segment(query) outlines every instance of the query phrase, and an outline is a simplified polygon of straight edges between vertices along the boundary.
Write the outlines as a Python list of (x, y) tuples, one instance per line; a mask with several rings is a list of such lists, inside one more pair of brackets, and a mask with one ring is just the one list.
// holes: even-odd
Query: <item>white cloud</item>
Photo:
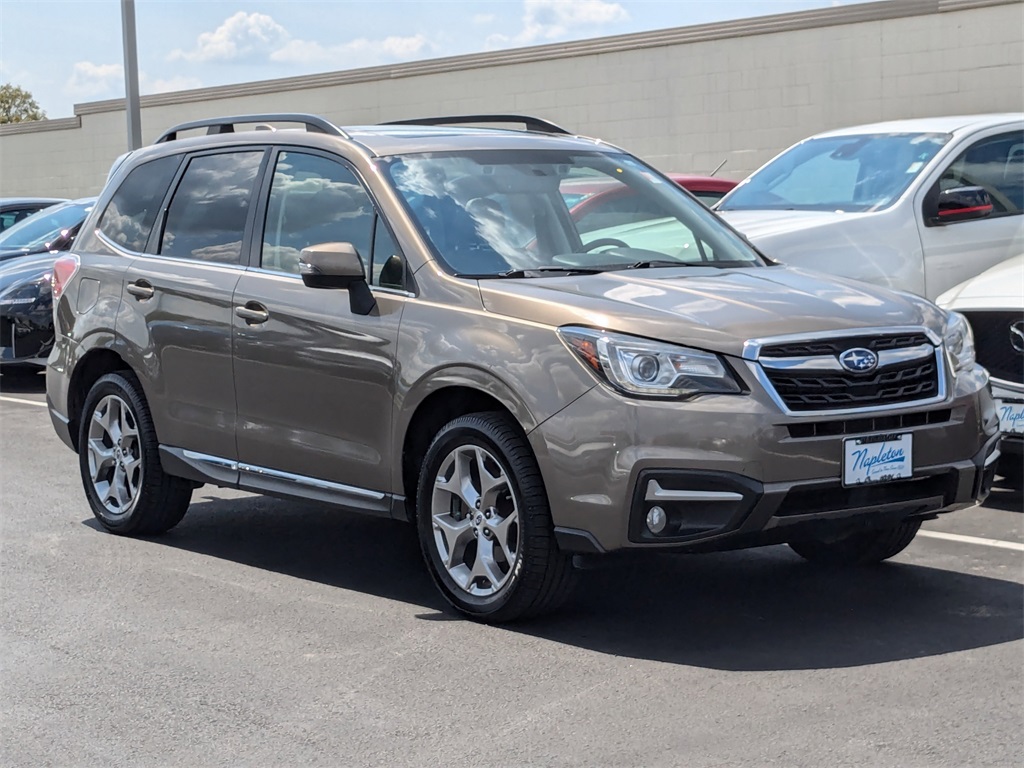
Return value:
[(416, 56), (428, 47), (428, 39), (422, 34), (407, 37), (390, 36), (381, 40), (372, 40), (361, 38), (342, 44), (331, 46), (325, 46), (317, 42), (292, 39), (270, 54), (270, 60), (275, 62), (311, 65), (323, 65), (335, 68), (352, 65), (357, 66), (369, 66), (385, 60), (406, 59)]
[(169, 60), (183, 60), (196, 62), (237, 60), (267, 55), (289, 42), (290, 36), (286, 29), (267, 14), (239, 12), (226, 19), (214, 32), (205, 32), (199, 35), (194, 49), (189, 51), (177, 49), (170, 53)]
[[(119, 98), (125, 96), (123, 67), (119, 64), (98, 64), (88, 61), (74, 63), (71, 75), (65, 85), (64, 91), (78, 101), (100, 98)], [(202, 83), (197, 77), (175, 76), (167, 78), (154, 78), (143, 72), (139, 73), (140, 90), (142, 94), (161, 93), (202, 87)]]
[(186, 76), (174, 76), (167, 78), (151, 78), (144, 73), (140, 73), (140, 90), (142, 93), (151, 94), (194, 89), (202, 87), (202, 83), (199, 78)]
[(572, 31), (596, 27), (628, 20), (629, 16), (626, 10), (618, 3), (601, 0), (524, 0), (521, 32), (513, 36), (498, 34), (489, 36), (486, 43), (491, 47), (502, 47), (510, 45), (526, 45), (563, 38)]
[(72, 73), (65, 85), (64, 91), (76, 99), (85, 100), (105, 96), (113, 97), (118, 95), (115, 90), (120, 83), (122, 96), (124, 75), (122, 66), (118, 64), (96, 64), (90, 61), (79, 61), (72, 66)]
[(391, 36), (378, 40), (361, 38), (334, 45), (294, 38), (285, 28), (267, 14), (239, 12), (224, 21), (216, 30), (200, 34), (192, 50), (175, 49), (167, 58), (171, 61), (181, 60), (192, 62), (253, 60), (260, 59), (279, 63), (338, 68), (349, 66), (368, 66), (391, 60), (410, 59), (430, 47), (425, 35)]

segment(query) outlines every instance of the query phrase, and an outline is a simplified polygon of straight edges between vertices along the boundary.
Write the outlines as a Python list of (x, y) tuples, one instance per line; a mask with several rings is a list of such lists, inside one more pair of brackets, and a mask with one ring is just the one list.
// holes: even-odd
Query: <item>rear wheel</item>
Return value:
[(905, 549), (915, 537), (921, 525), (920, 521), (905, 521), (897, 525), (887, 528), (858, 532), (837, 540), (828, 540), (817, 538), (806, 538), (788, 543), (790, 548), (806, 560), (819, 564), (836, 566), (857, 565), (876, 563), (889, 559)]
[(187, 511), (193, 486), (190, 481), (164, 474), (159, 458), (157, 439), (148, 407), (137, 379), (129, 373), (110, 373), (97, 380), (87, 396), (81, 418), (78, 444), (80, 469), (87, 497), (95, 517), (106, 529), (119, 534), (155, 534), (167, 531), (179, 522)]
[(524, 436), (511, 419), (501, 413), (482, 413), (458, 417), (442, 428), (428, 449), (421, 472), (417, 496), (417, 525), (422, 552), (431, 576), (448, 602), (461, 612), (481, 621), (502, 622), (531, 616), (558, 607), (571, 590), (573, 579), (572, 559), (557, 548), (546, 494), (536, 461)]

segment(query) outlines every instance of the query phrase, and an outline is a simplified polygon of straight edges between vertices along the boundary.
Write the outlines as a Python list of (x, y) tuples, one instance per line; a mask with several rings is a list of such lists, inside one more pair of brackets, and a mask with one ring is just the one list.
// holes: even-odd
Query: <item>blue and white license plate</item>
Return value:
[(845, 439), (843, 443), (843, 485), (851, 486), (890, 481), (912, 477), (912, 433), (904, 433)]
[(996, 407), (1000, 422), (1000, 431), (1004, 433), (1017, 434), (1024, 434), (1024, 402), (1007, 401), (996, 399)]

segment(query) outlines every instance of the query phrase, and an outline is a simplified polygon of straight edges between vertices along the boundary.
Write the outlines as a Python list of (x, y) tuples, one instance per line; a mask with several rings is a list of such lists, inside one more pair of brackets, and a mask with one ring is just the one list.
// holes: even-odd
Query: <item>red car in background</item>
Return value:
[[(574, 179), (561, 184), (561, 192), (580, 233), (614, 226), (626, 220), (634, 220), (648, 202), (640, 199), (632, 193), (630, 187), (605, 180)], [(738, 184), (738, 182), (714, 177), (673, 173), (667, 173), (667, 177), (691, 193), (707, 206), (711, 206)], [(659, 213), (652, 211), (650, 216), (657, 217)]]

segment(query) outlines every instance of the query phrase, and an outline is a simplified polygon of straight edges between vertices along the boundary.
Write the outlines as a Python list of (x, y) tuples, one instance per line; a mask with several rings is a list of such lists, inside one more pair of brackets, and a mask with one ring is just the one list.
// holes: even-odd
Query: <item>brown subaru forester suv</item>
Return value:
[(633, 156), (604, 142), (571, 134), (541, 119), (510, 116), (467, 116), (342, 129), (317, 116), (289, 114), (231, 117), (181, 124), (117, 164), (72, 253), (57, 260), (52, 274), (56, 340), (48, 365), (48, 403), (57, 434), (78, 453), (88, 503), (104, 527), (119, 534), (161, 534), (182, 520), (194, 489), (206, 483), (327, 504), (415, 523), (428, 571), (451, 605), (474, 618), (501, 622), (555, 607), (573, 582), (575, 556), (633, 550), (695, 552), (785, 543), (809, 561), (859, 565), (889, 558), (908, 546), (923, 520), (974, 504), (989, 492), (999, 426), (984, 369), (975, 364), (972, 334), (963, 319), (920, 298), (772, 263), (685, 191)]

